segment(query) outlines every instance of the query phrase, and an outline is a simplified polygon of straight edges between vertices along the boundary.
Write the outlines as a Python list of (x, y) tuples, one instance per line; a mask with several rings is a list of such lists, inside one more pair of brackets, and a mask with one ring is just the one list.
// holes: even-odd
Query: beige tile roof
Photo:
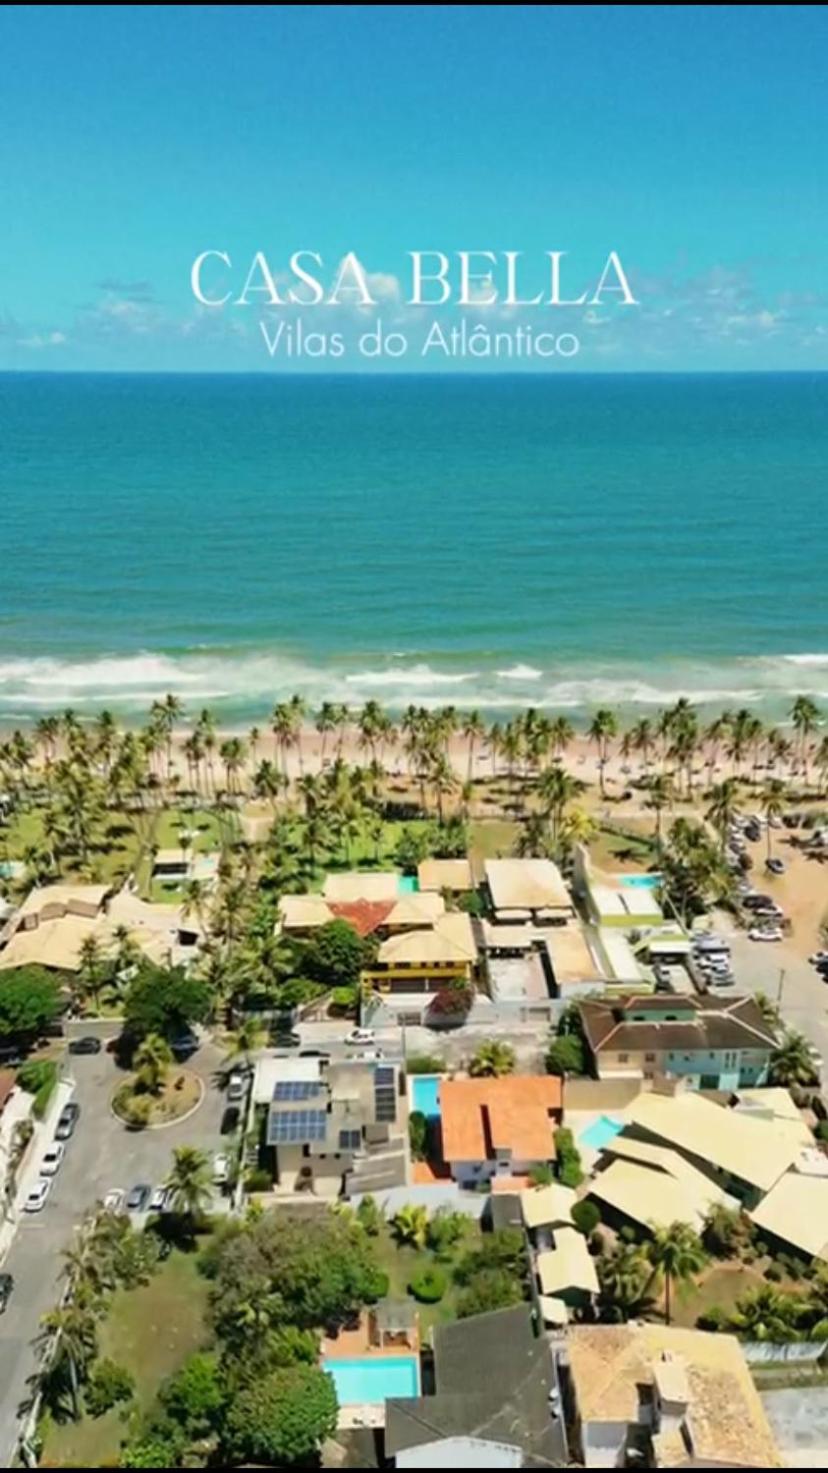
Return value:
[(398, 872), (345, 871), (327, 874), (324, 889), (324, 898), (330, 901), (379, 900), (396, 899), (399, 894), (399, 884), (400, 876)]
[(298, 929), (308, 929), (321, 926), (333, 920), (333, 913), (324, 898), (318, 894), (300, 894), (298, 895), (283, 895), (279, 901), (279, 914), (282, 927), (287, 930)]
[(810, 1258), (815, 1257), (828, 1261), (828, 1177), (803, 1175), (795, 1171), (784, 1174), (759, 1205), (750, 1215), (760, 1230), (769, 1232)]
[(541, 909), (573, 911), (572, 901), (560, 872), (552, 860), (531, 858), (491, 859), (485, 861), (485, 873), (495, 910)]
[(70, 911), (74, 904), (99, 909), (109, 891), (110, 887), (104, 884), (71, 884), (67, 883), (36, 887), (31, 890), (20, 907), (16, 918), (18, 922), (41, 913), (45, 908), (60, 906)]
[(440, 916), (445, 913), (445, 903), (441, 894), (430, 891), (402, 894), (388, 913), (383, 924), (390, 927), (418, 926), (431, 924)]
[(645, 1129), (670, 1145), (687, 1152), (719, 1169), (733, 1175), (766, 1192), (792, 1164), (800, 1149), (789, 1130), (777, 1130), (773, 1122), (754, 1119), (690, 1092), (667, 1096), (651, 1092), (642, 1094), (627, 1108), (626, 1117), (629, 1124)]
[(476, 963), (477, 950), (470, 918), (464, 912), (446, 912), (435, 920), (433, 927), (421, 927), (389, 937), (380, 946), (377, 960), (382, 964), (393, 964)]
[[(782, 1467), (779, 1452), (738, 1341), (732, 1336), (646, 1324), (638, 1326), (573, 1326), (567, 1334), (567, 1348), (572, 1380), (580, 1415), (584, 1422), (638, 1422), (641, 1387), (654, 1384), (656, 1363), (665, 1355), (682, 1358), (690, 1398), (687, 1419), (693, 1449), (680, 1461), (670, 1461), (663, 1466), (707, 1466), (718, 1463), (742, 1467)], [(671, 1459), (680, 1458), (681, 1448), (672, 1436), (668, 1445)]]
[(447, 859), (429, 858), (422, 861), (418, 866), (418, 880), (421, 892), (435, 890), (467, 891), (474, 887), (471, 865), (468, 859), (462, 858)]
[(712, 1204), (720, 1200), (721, 1195), (711, 1183), (705, 1191), (694, 1191), (691, 1186), (662, 1171), (628, 1161), (616, 1160), (605, 1170), (597, 1174), (589, 1184), (590, 1194), (623, 1215), (645, 1227), (663, 1228), (677, 1221), (688, 1223), (696, 1230), (700, 1230)]
[(586, 1240), (576, 1228), (570, 1227), (557, 1230), (554, 1235), (555, 1249), (538, 1253), (535, 1264), (542, 1294), (552, 1296), (574, 1289), (589, 1294), (598, 1294), (599, 1286), (594, 1260), (589, 1252)]
[(577, 1199), (576, 1191), (554, 1183), (549, 1185), (529, 1188), (521, 1193), (521, 1210), (524, 1224), (527, 1230), (556, 1223), (569, 1223), (571, 1219), (571, 1211)]
[(706, 1175), (678, 1152), (668, 1147), (636, 1139), (621, 1131), (602, 1150), (606, 1157), (613, 1157), (651, 1167), (671, 1177), (685, 1188), (693, 1200), (737, 1208), (738, 1200), (716, 1184)]

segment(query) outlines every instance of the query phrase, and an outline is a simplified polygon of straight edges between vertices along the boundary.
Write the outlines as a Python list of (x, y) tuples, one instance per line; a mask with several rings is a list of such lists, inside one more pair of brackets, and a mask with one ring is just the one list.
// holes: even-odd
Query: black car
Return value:
[(148, 1184), (137, 1184), (130, 1191), (126, 1200), (126, 1207), (128, 1211), (139, 1212), (146, 1210), (152, 1197), (152, 1187)]
[(300, 1050), (299, 1058), (317, 1058), (326, 1061), (330, 1060), (330, 1053), (320, 1049), (310, 1048)]
[(73, 1040), (69, 1043), (68, 1052), (72, 1055), (95, 1055), (101, 1052), (103, 1045), (100, 1038), (93, 1036), (84, 1036)]
[(220, 1128), (220, 1133), (223, 1135), (231, 1134), (237, 1130), (239, 1124), (241, 1113), (239, 1107), (234, 1105), (228, 1105), (223, 1112)]
[(301, 1042), (301, 1038), (299, 1034), (292, 1031), (286, 1031), (271, 1034), (271, 1046), (278, 1048), (295, 1048), (300, 1046)]
[(80, 1106), (73, 1101), (69, 1101), (64, 1107), (58, 1120), (54, 1135), (56, 1140), (62, 1141), (67, 1140), (73, 1135), (80, 1113)]
[(0, 1313), (4, 1312), (11, 1296), (14, 1286), (14, 1279), (10, 1273), (0, 1273)]

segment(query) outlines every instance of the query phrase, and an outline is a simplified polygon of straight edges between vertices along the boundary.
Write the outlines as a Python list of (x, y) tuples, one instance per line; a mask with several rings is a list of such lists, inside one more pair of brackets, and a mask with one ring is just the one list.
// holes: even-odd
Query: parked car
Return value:
[(828, 950), (819, 950), (810, 956), (808, 959), (811, 964), (818, 967), (824, 964), (828, 964)]
[(68, 1046), (68, 1052), (72, 1055), (96, 1055), (101, 1052), (103, 1046), (101, 1038), (89, 1035), (71, 1040)]
[(108, 1212), (115, 1214), (121, 1213), (123, 1209), (125, 1200), (125, 1193), (123, 1189), (111, 1189), (104, 1198), (103, 1203), (104, 1209)]
[(776, 875), (781, 875), (785, 873), (786, 867), (784, 861), (780, 858), (771, 857), (766, 862), (766, 868), (769, 873)]
[(191, 1056), (199, 1048), (199, 1038), (192, 1030), (185, 1030), (170, 1041), (170, 1048), (176, 1058), (182, 1060)]
[(749, 940), (760, 942), (781, 942), (783, 939), (783, 932), (779, 927), (767, 928), (754, 927), (749, 930), (748, 934)]
[(242, 1069), (234, 1069), (229, 1076), (227, 1090), (227, 1098), (229, 1101), (238, 1102), (243, 1100), (245, 1096), (247, 1087), (247, 1075)]
[(346, 1036), (344, 1040), (346, 1045), (359, 1045), (374, 1044), (376, 1036), (374, 1029), (355, 1027)]
[(40, 1168), (43, 1176), (55, 1176), (60, 1168), (65, 1155), (65, 1147), (60, 1141), (55, 1141), (46, 1151), (42, 1159)]
[(4, 1313), (14, 1288), (14, 1281), (13, 1276), (9, 1273), (4, 1272), (0, 1274), (0, 1314)]
[(230, 1172), (230, 1157), (225, 1153), (216, 1153), (213, 1158), (212, 1178), (215, 1185), (222, 1186), (228, 1181)]
[(50, 1178), (40, 1178), (28, 1193), (23, 1204), (23, 1210), (28, 1213), (35, 1213), (42, 1210), (51, 1188), (52, 1183)]
[(153, 1212), (162, 1213), (165, 1211), (167, 1202), (168, 1190), (165, 1185), (158, 1185), (152, 1193), (149, 1204), (149, 1211)]
[(271, 1045), (276, 1048), (295, 1048), (301, 1046), (301, 1038), (299, 1034), (292, 1031), (280, 1032), (271, 1035)]
[(226, 1107), (223, 1113), (220, 1128), (221, 1135), (232, 1134), (237, 1130), (240, 1120), (240, 1111), (237, 1106), (231, 1105)]
[(126, 1207), (129, 1212), (142, 1212), (147, 1209), (152, 1195), (152, 1188), (149, 1184), (141, 1183), (135, 1185), (130, 1191), (126, 1200)]
[(331, 1056), (329, 1052), (315, 1048), (307, 1048), (300, 1050), (299, 1058), (316, 1058), (325, 1061), (329, 1061)]
[(81, 1112), (80, 1107), (76, 1102), (71, 1101), (66, 1104), (61, 1112), (54, 1134), (55, 1140), (64, 1141), (70, 1139), (74, 1132)]

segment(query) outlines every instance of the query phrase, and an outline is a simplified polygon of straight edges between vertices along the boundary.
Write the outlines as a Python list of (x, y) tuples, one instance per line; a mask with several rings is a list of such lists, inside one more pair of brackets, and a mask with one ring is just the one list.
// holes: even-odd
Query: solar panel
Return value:
[(393, 1087), (395, 1080), (395, 1072), (394, 1068), (386, 1065), (378, 1065), (375, 1069), (375, 1083), (377, 1086), (384, 1085), (389, 1085)]
[(317, 1097), (323, 1090), (324, 1086), (318, 1081), (288, 1081), (278, 1081), (275, 1086), (273, 1096), (274, 1101), (299, 1101)]
[(361, 1143), (361, 1132), (357, 1130), (344, 1129), (339, 1131), (339, 1150), (354, 1150), (358, 1149)]
[(325, 1110), (306, 1109), (271, 1113), (268, 1125), (268, 1144), (297, 1144), (325, 1140), (327, 1115)]
[(396, 1119), (396, 1101), (395, 1072), (394, 1068), (387, 1066), (377, 1066), (375, 1070), (374, 1086), (375, 1108), (375, 1118), (378, 1123), (391, 1123)]

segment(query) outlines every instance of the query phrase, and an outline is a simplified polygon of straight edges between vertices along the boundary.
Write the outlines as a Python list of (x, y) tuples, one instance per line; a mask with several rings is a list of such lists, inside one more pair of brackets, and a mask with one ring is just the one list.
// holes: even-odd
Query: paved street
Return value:
[[(494, 1037), (509, 1043), (515, 1048), (519, 1070), (525, 1073), (542, 1066), (550, 1031), (546, 1025), (534, 1023), (505, 1023), (501, 1020), (438, 1030), (421, 1026), (387, 1027), (375, 1030), (375, 1046), (383, 1051), (389, 1059), (422, 1055), (436, 1055), (454, 1068), (467, 1061), (481, 1043)], [(315, 1048), (328, 1052), (335, 1058), (355, 1057), (359, 1050), (344, 1044), (345, 1036), (354, 1025), (351, 1021), (328, 1020), (320, 1022), (300, 1024), (297, 1030), (301, 1038), (301, 1049)]]
[[(803, 1033), (819, 1050), (823, 1059), (824, 1077), (828, 1082), (828, 985), (811, 965), (784, 943), (751, 942), (743, 931), (731, 931), (731, 951), (737, 991), (763, 992), (780, 1005), (784, 1020), (791, 1027)], [(726, 927), (717, 917), (716, 932), (725, 935)]]
[(809, 1386), (801, 1388), (766, 1390), (761, 1391), (762, 1402), (770, 1421), (785, 1463), (790, 1467), (816, 1468), (825, 1467), (828, 1456), (828, 1386)]
[(168, 1173), (174, 1147), (185, 1143), (210, 1151), (220, 1148), (220, 1124), (225, 1102), (214, 1080), (224, 1057), (210, 1044), (204, 1044), (187, 1064), (203, 1077), (207, 1089), (202, 1104), (187, 1121), (168, 1127), (129, 1134), (108, 1107), (113, 1089), (122, 1077), (109, 1054), (67, 1058), (65, 1064), (77, 1083), (74, 1098), (81, 1106), (81, 1117), (45, 1207), (39, 1214), (24, 1215), (2, 1269), (12, 1274), (16, 1283), (8, 1308), (0, 1320), (0, 1466), (8, 1466), (16, 1435), (17, 1411), (35, 1364), (31, 1343), (38, 1332), (40, 1316), (58, 1301), (62, 1251), (71, 1243), (73, 1231), (91, 1207), (113, 1187), (129, 1188), (137, 1183), (160, 1184)]

